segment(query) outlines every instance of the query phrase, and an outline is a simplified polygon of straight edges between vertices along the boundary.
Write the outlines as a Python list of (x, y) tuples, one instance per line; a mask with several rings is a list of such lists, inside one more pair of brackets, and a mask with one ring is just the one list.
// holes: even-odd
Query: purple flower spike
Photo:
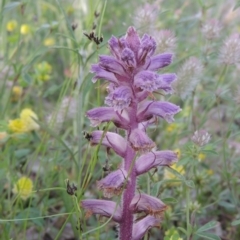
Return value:
[(139, 157), (136, 161), (136, 169), (137, 175), (139, 175), (147, 172), (153, 168), (155, 168), (161, 166), (170, 166), (178, 161), (178, 158), (177, 153), (173, 152), (174, 151), (164, 150), (166, 151), (162, 151), (150, 152), (145, 154)]
[(126, 153), (128, 144), (126, 140), (124, 138), (117, 134), (116, 133), (106, 132), (104, 136), (104, 131), (94, 131), (91, 133), (90, 142), (93, 145), (101, 144), (100, 143), (105, 146), (108, 147), (112, 148), (119, 156), (124, 157)]
[(114, 109), (110, 107), (98, 107), (100, 108), (96, 108), (89, 110), (86, 114), (86, 116), (90, 119), (91, 123), (92, 126), (95, 127), (104, 122), (108, 122), (111, 121), (117, 126), (125, 129), (129, 124), (129, 119), (127, 114), (122, 114), (120, 115), (114, 111)]
[(145, 132), (139, 129), (134, 129), (130, 134), (129, 140), (131, 143), (133, 148), (138, 151), (139, 149), (142, 152), (150, 151), (154, 146), (155, 148), (155, 143), (149, 138)]
[(153, 217), (154, 216), (148, 216), (146, 217), (135, 223), (134, 222), (132, 236), (131, 240), (141, 240), (144, 236), (147, 231), (153, 227), (159, 227), (161, 222), (161, 219)]
[(119, 169), (119, 170), (112, 172), (104, 178), (97, 182), (97, 185), (99, 189), (103, 190), (104, 197), (109, 198), (113, 197), (114, 195), (118, 195), (122, 193), (124, 185), (125, 184), (127, 184), (127, 172), (123, 169)]
[(134, 212), (135, 213), (139, 213), (143, 212), (146, 214), (152, 215), (153, 216), (157, 218), (161, 218), (163, 216), (163, 212), (165, 211), (167, 207), (162, 201), (155, 197), (150, 196), (146, 194), (140, 193), (142, 194), (136, 194), (133, 199), (130, 206), (130, 210)]
[[(88, 111), (86, 116), (90, 119), (92, 126), (97, 126), (102, 123), (112, 121), (116, 127), (125, 131), (118, 131), (121, 135), (112, 132), (104, 131), (94, 131), (86, 136), (92, 145), (96, 145), (100, 144), (106, 147), (114, 150), (122, 159), (121, 167), (117, 170), (111, 172), (105, 177), (97, 182), (97, 186), (103, 193), (104, 197), (110, 198), (116, 195), (121, 195), (121, 201), (118, 207), (114, 202), (102, 200), (82, 200), (82, 207), (87, 210), (88, 215), (93, 213), (108, 217), (119, 223), (119, 240), (140, 240), (150, 228), (160, 225), (166, 205), (157, 198), (136, 191), (137, 185), (137, 177), (142, 174), (146, 173), (153, 168), (161, 166), (169, 166), (178, 161), (177, 154), (170, 150), (162, 151), (152, 151), (156, 144), (151, 140), (147, 134), (147, 129), (149, 125), (156, 124), (158, 117), (165, 119), (168, 122), (172, 122), (174, 115), (180, 111), (180, 107), (168, 102), (152, 100), (156, 91), (161, 90), (167, 93), (172, 93), (173, 90), (171, 85), (176, 79), (175, 73), (168, 73), (160, 74), (155, 72), (172, 63), (173, 53), (164, 53), (154, 56), (156, 48), (156, 41), (150, 36), (145, 34), (141, 39), (134, 27), (129, 27), (125, 36), (118, 38), (112, 36), (108, 43), (112, 56), (99, 56), (99, 63), (92, 66), (91, 71), (95, 74), (93, 81), (100, 79), (106, 80), (108, 84), (107, 88), (108, 94), (104, 102), (110, 107), (99, 107)], [(138, 218), (144, 216), (144, 218), (138, 221)], [(108, 124), (110, 129), (112, 125)], [(151, 95), (151, 99), (147, 98)]]
[(131, 102), (133, 96), (132, 94), (132, 90), (127, 86), (120, 86), (122, 87), (115, 88), (114, 91), (109, 94), (105, 99), (105, 103), (110, 106), (114, 108), (115, 111), (120, 111), (129, 106)]
[(174, 120), (173, 116), (182, 110), (181, 109), (179, 106), (168, 102), (156, 101), (146, 101), (140, 105), (137, 116), (139, 122), (142, 122), (150, 119), (154, 116), (156, 116), (160, 117), (164, 119), (168, 122), (170, 123), (174, 121)]
[(87, 210), (86, 218), (92, 215), (93, 214), (98, 214), (102, 216), (108, 217), (108, 218), (112, 217), (113, 220), (117, 222), (120, 222), (121, 220), (121, 209), (120, 207), (116, 205), (116, 203), (112, 201), (105, 200), (87, 199), (89, 200), (85, 200), (81, 201), (81, 206)]

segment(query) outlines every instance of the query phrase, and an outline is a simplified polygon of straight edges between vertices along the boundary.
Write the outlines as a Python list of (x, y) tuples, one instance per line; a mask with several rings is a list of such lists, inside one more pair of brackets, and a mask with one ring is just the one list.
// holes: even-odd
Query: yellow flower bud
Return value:
[(14, 187), (13, 190), (12, 190), (14, 194), (18, 194), (18, 196), (24, 200), (25, 200), (30, 197), (30, 196), (32, 192), (33, 187), (33, 183), (31, 179), (27, 177), (21, 177), (16, 183), (15, 185), (14, 183)]
[(8, 32), (10, 32), (14, 31), (17, 27), (17, 25), (18, 25), (16, 20), (12, 20), (8, 22), (7, 23), (6, 28)]
[(23, 26), (22, 24), (20, 28), (20, 32), (22, 35), (26, 35), (30, 33), (31, 31), (31, 29), (29, 25), (25, 24), (23, 24)]

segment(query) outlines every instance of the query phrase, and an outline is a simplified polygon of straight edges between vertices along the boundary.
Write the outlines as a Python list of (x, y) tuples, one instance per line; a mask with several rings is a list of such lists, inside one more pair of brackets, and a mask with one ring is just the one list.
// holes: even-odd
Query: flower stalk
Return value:
[[(111, 149), (122, 158), (122, 163), (118, 169), (110, 173), (96, 184), (103, 193), (104, 197), (110, 198), (116, 195), (121, 195), (121, 201), (117, 206), (114, 201), (106, 200), (86, 199), (81, 202), (82, 207), (87, 211), (87, 215), (96, 214), (111, 218), (119, 224), (119, 240), (140, 240), (151, 227), (160, 226), (166, 205), (159, 199), (148, 195), (140, 191), (136, 194), (137, 180), (138, 176), (146, 173), (153, 168), (161, 166), (170, 166), (177, 162), (178, 158), (175, 152), (168, 150), (162, 151), (152, 150), (156, 145), (147, 134), (147, 127), (155, 123), (158, 117), (162, 118), (168, 122), (174, 121), (174, 115), (180, 111), (180, 107), (168, 102), (151, 100), (147, 99), (156, 92), (160, 91), (168, 94), (173, 92), (171, 84), (176, 80), (176, 74), (158, 74), (157, 71), (168, 65), (172, 62), (173, 53), (164, 53), (153, 56), (156, 49), (156, 41), (150, 36), (145, 33), (141, 39), (133, 27), (129, 27), (128, 31), (124, 37), (119, 38), (112, 36), (108, 43), (112, 56), (108, 56), (104, 55), (99, 57), (99, 63), (92, 65), (91, 71), (95, 74), (93, 82), (102, 79), (108, 82), (108, 95), (105, 99), (105, 103), (109, 107), (100, 107), (89, 110), (86, 114), (94, 128), (102, 123), (112, 121), (116, 127), (125, 130), (125, 137), (109, 131), (106, 132), (97, 130), (88, 135), (88, 139), (92, 145), (101, 145)], [(135, 220), (138, 213), (144, 213), (142, 220)]]

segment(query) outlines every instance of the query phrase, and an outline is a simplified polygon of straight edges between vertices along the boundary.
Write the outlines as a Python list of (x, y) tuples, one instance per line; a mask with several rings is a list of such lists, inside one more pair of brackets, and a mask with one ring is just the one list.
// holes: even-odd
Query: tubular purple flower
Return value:
[(135, 223), (134, 222), (133, 228), (132, 239), (130, 240), (138, 240), (142, 239), (146, 232), (153, 227), (159, 227), (161, 222), (161, 219), (153, 217), (154, 216), (148, 216), (146, 217)]
[(123, 66), (120, 62), (121, 61), (116, 60), (114, 57), (110, 56), (101, 55), (100, 57), (99, 55), (99, 65), (105, 70), (109, 72), (115, 73), (121, 75), (126, 75), (126, 72)]
[(125, 48), (122, 52), (121, 59), (125, 64), (125, 66), (129, 68), (133, 68), (136, 67), (136, 61), (134, 53), (131, 49), (127, 48)]
[(122, 46), (121, 48), (120, 43), (119, 39), (118, 39), (114, 36), (112, 36), (108, 42), (110, 49), (110, 50), (113, 56), (114, 55), (119, 61), (121, 58), (121, 54)]
[(162, 201), (155, 197), (150, 196), (146, 194), (140, 193), (142, 194), (136, 194), (132, 200), (131, 204), (130, 205), (130, 210), (134, 212), (135, 213), (139, 213), (143, 212), (148, 215), (151, 215), (157, 218), (161, 218), (163, 216), (163, 212), (165, 211), (167, 207)]
[(164, 119), (168, 122), (173, 122), (174, 120), (173, 116), (177, 113), (181, 111), (181, 108), (178, 106), (174, 104), (168, 102), (158, 101), (145, 101), (145, 102), (141, 104), (138, 110), (137, 116), (138, 122), (140, 122), (145, 121), (150, 119), (154, 116), (156, 116), (160, 117)]
[(104, 131), (93, 131), (91, 134), (90, 142), (92, 145), (96, 145), (101, 143), (104, 146), (112, 148), (119, 156), (124, 157), (126, 153), (128, 145), (128, 142), (122, 137), (118, 134), (110, 132), (106, 132), (104, 135)]
[(115, 111), (120, 111), (126, 108), (130, 105), (133, 96), (132, 94), (132, 90), (127, 86), (122, 86), (117, 88), (115, 88), (112, 93), (111, 91), (110, 93), (105, 99), (105, 103), (110, 106), (114, 108)]
[(134, 84), (135, 86), (140, 88), (149, 92), (152, 92), (157, 89), (157, 80), (159, 76), (159, 75), (154, 72), (150, 71), (142, 71), (135, 75), (134, 80)]
[(137, 175), (140, 175), (149, 171), (150, 169), (155, 168), (161, 166), (170, 166), (178, 161), (178, 155), (174, 151), (164, 150), (166, 151), (162, 151), (150, 152), (140, 156), (136, 161), (135, 168), (136, 166), (136, 171)]
[(104, 178), (97, 182), (97, 187), (103, 191), (104, 197), (109, 198), (113, 197), (115, 195), (119, 195), (121, 194), (123, 190), (124, 184), (126, 185), (128, 180), (127, 179), (127, 172), (123, 169), (119, 169), (109, 174)]
[(164, 67), (168, 66), (172, 62), (173, 54), (171, 53), (163, 53), (165, 54), (160, 54), (153, 57), (151, 57), (150, 61), (146, 67), (147, 70), (156, 71), (157, 71)]
[(146, 57), (151, 57), (154, 53), (156, 49), (156, 41), (150, 36), (146, 34), (145, 33), (141, 40), (141, 43), (140, 48), (138, 52), (138, 59), (141, 61), (145, 61)]
[(139, 151), (143, 152), (150, 151), (154, 146), (155, 148), (155, 143), (149, 138), (145, 132), (139, 129), (135, 129), (131, 131), (129, 138), (129, 140), (134, 150), (135, 149), (137, 151), (141, 150)]
[(136, 56), (139, 49), (141, 42), (136, 30), (132, 27), (128, 27), (130, 28), (127, 31), (126, 37), (126, 41), (127, 41), (129, 46), (133, 51), (135, 54)]
[(113, 220), (117, 222), (120, 222), (121, 220), (121, 213), (122, 215), (121, 209), (116, 203), (112, 201), (105, 200), (87, 199), (89, 200), (85, 200), (81, 201), (81, 206), (85, 209), (87, 210), (86, 216), (87, 218), (91, 216), (93, 214), (98, 214), (102, 216), (108, 217), (108, 218), (112, 217)]
[(165, 91), (166, 93), (170, 93), (170, 95), (173, 91), (173, 89), (171, 85), (176, 79), (176, 74), (162, 74), (161, 76), (160, 74), (156, 82), (157, 88), (157, 89), (161, 89)]
[(91, 68), (91, 72), (94, 73), (95, 73), (95, 75), (92, 80), (93, 84), (94, 83), (99, 79), (103, 79), (115, 84), (116, 85), (118, 85), (118, 81), (114, 74), (105, 70), (100, 66), (98, 65), (100, 64), (93, 64)]
[(92, 126), (95, 127), (104, 122), (108, 122), (111, 121), (116, 125), (124, 129), (129, 125), (129, 118), (127, 114), (125, 112), (120, 115), (111, 107), (100, 107), (92, 109), (88, 111), (87, 110), (86, 116), (90, 119), (91, 123)]

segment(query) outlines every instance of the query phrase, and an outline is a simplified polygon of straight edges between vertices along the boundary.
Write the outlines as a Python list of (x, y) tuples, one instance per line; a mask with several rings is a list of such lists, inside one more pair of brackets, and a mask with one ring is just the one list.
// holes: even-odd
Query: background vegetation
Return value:
[[(141, 34), (146, 32), (154, 37), (162, 48), (158, 52), (167, 50), (163, 43), (170, 44), (175, 54), (174, 62), (165, 71), (177, 73), (179, 80), (175, 87), (175, 94), (171, 95), (171, 102), (181, 106), (182, 110), (173, 124), (168, 124), (161, 120), (152, 128), (150, 133), (160, 150), (168, 149), (178, 151), (180, 158), (179, 164), (172, 170), (162, 168), (142, 177), (138, 183), (140, 188), (154, 196), (158, 197), (169, 206), (164, 216), (161, 228), (152, 229), (145, 239), (240, 239), (240, 174), (240, 92), (239, 88), (240, 64), (240, 17), (239, 2), (232, 0), (195, 0), (118, 1), (68, 0), (26, 0), (20, 1), (0, 0), (0, 194), (0, 239), (56, 239), (114, 239), (117, 235), (117, 230), (113, 222), (106, 224), (106, 220), (93, 216), (87, 219), (79, 204), (81, 199), (93, 197), (102, 198), (101, 194), (96, 187), (96, 183), (104, 174), (103, 168), (107, 158), (112, 170), (116, 169), (120, 161), (113, 153), (107, 155), (103, 148), (90, 147), (83, 133), (93, 131), (85, 114), (86, 110), (103, 105), (106, 90), (103, 82), (91, 83), (90, 65), (98, 61), (98, 54), (108, 54), (107, 41), (111, 35), (122, 36), (130, 25), (135, 26)], [(208, 144), (193, 143), (192, 138), (195, 131), (201, 129), (206, 131), (212, 136)], [(98, 45), (87, 37), (92, 31), (100, 39), (103, 35), (103, 41)], [(157, 99), (169, 99), (169, 96), (155, 95)], [(167, 34), (159, 30), (171, 30)], [(114, 131), (114, 125), (107, 126)]]

